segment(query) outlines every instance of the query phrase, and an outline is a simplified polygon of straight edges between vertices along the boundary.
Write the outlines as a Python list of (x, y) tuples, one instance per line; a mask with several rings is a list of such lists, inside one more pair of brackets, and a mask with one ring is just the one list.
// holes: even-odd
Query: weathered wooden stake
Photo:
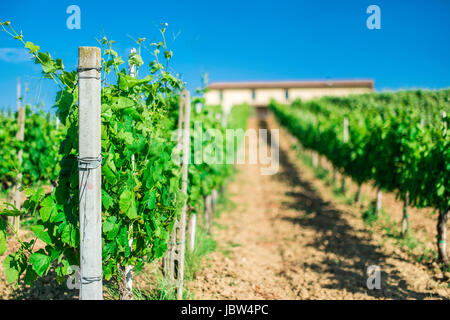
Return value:
[[(344, 120), (344, 124), (343, 137), (344, 143), (348, 143), (349, 137), (349, 122), (347, 117), (345, 117)], [(345, 182), (346, 182), (345, 178), (345, 174), (342, 174), (341, 187), (341, 191), (345, 193), (346, 191), (346, 187)]]
[[(133, 294), (132, 290), (133, 284), (133, 265), (128, 265), (123, 268), (123, 271), (121, 277), (121, 283), (119, 286), (119, 296), (120, 300), (133, 300)], [(129, 241), (129, 245), (130, 251), (132, 251), (133, 239), (132, 235), (133, 233), (133, 226), (130, 224), (128, 237)], [(129, 68), (129, 75), (134, 78), (136, 75), (136, 65), (130, 63)], [(132, 171), (134, 175), (135, 169), (135, 157), (134, 153), (131, 157), (132, 167)], [(131, 48), (131, 54), (136, 53), (136, 48)]]
[[(446, 249), (447, 235), (447, 225), (450, 215), (450, 211), (448, 210), (440, 209), (439, 212), (437, 229), (438, 237), (437, 235), (438, 248), (438, 252), (439, 260), (448, 266), (450, 262)], [(444, 126), (443, 135), (445, 136), (447, 133), (447, 124), (446, 119), (447, 115), (445, 111), (442, 111), (442, 117), (444, 122)]]
[(349, 122), (347, 117), (345, 117), (344, 120), (344, 124), (343, 137), (344, 143), (348, 143), (349, 137)]
[(312, 163), (314, 168), (316, 168), (318, 165), (318, 153), (316, 151), (312, 151)]
[(211, 208), (212, 208), (212, 212), (215, 213), (217, 208), (218, 194), (217, 190), (215, 189), (212, 190), (211, 199), (212, 203)]
[(381, 188), (379, 188), (377, 189), (376, 200), (376, 209), (375, 211), (378, 216), (381, 214), (382, 206), (382, 193)]
[(207, 195), (204, 199), (205, 203), (205, 209), (204, 213), (205, 221), (205, 226), (208, 233), (210, 233), (212, 224), (212, 199), (211, 195)]
[[(188, 166), (190, 158), (190, 122), (191, 104), (189, 91), (185, 90), (182, 93), (185, 99), (184, 117), (183, 136), (183, 153), (182, 176), (182, 192), (187, 196), (188, 176)], [(178, 274), (177, 299), (181, 300), (183, 296), (184, 272), (185, 241), (186, 225), (186, 216), (187, 204), (185, 199), (181, 213), (180, 220), (180, 224), (179, 255), (178, 259), (179, 263), (178, 268)]]
[(450, 215), (450, 211), (448, 210), (444, 210), (440, 209), (439, 212), (437, 230), (438, 235), (437, 238), (438, 248), (438, 252), (439, 260), (444, 263), (444, 264), (449, 265), (449, 259), (446, 248), (447, 234), (447, 225)]
[[(177, 244), (179, 236), (179, 227), (180, 223), (179, 219), (175, 219), (173, 227), (169, 239), (168, 248), (164, 257), (162, 261), (163, 267), (163, 272), (171, 288), (176, 287), (175, 278), (177, 277), (176, 262), (179, 256), (179, 249)], [(182, 132), (184, 119), (184, 109), (186, 104), (185, 100), (185, 96), (181, 93), (180, 99), (178, 119), (177, 144), (177, 148), (182, 147), (183, 143), (183, 136)]]
[[(25, 129), (25, 108), (21, 106), (21, 100), (20, 102), (21, 94), (21, 87), (20, 78), (17, 78), (17, 95), (18, 123), (19, 129), (16, 135), (16, 139), (19, 141), (24, 141)], [(17, 176), (17, 181), (14, 188), (15, 205), (17, 209), (21, 209), (21, 203), (22, 205), (21, 197), (22, 169), (20, 169)], [(12, 224), (17, 233), (19, 232), (20, 226), (20, 215), (13, 218)], [(21, 148), (18, 153), (19, 168), (21, 168), (22, 163), (23, 159), (23, 149)]]
[(79, 47), (78, 73), (79, 99), (79, 182), (80, 256), (80, 271), (81, 279), (79, 300), (102, 300), (102, 249), (101, 192), (101, 106), (101, 49), (96, 47)]
[(361, 193), (362, 185), (360, 184), (358, 184), (358, 186), (355, 196), (354, 202), (358, 204), (362, 203), (361, 202)]
[(406, 192), (403, 207), (402, 228), (402, 235), (404, 238), (407, 234), (409, 227), (408, 207), (409, 203), (409, 192)]
[(189, 248), (190, 252), (193, 252), (195, 248), (195, 244), (196, 226), (197, 214), (193, 212), (189, 220), (188, 227), (188, 240)]

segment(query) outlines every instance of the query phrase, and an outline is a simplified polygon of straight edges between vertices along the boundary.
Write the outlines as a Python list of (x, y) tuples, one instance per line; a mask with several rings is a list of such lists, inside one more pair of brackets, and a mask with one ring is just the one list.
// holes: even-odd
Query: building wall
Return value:
[(369, 93), (374, 91), (369, 88), (335, 88), (329, 87), (331, 88), (293, 88), (289, 89), (289, 96), (291, 101), (297, 98), (301, 98), (303, 100), (308, 100), (325, 96), (346, 96), (352, 94), (356, 94)]
[[(345, 96), (351, 94), (359, 94), (373, 92), (373, 90), (369, 88), (363, 88), (359, 87), (351, 88), (352, 87), (344, 88), (331, 87), (329, 88), (292, 88), (288, 89), (288, 99), (286, 99), (286, 89), (279, 88), (249, 89), (239, 89), (209, 90), (205, 95), (206, 103), (209, 105), (218, 105), (222, 104), (227, 111), (234, 105), (246, 102), (252, 105), (259, 106), (267, 106), (272, 98), (280, 102), (289, 102), (297, 98), (301, 98), (303, 101), (328, 95), (331, 96)], [(220, 95), (220, 91), (222, 91), (222, 101)], [(255, 96), (253, 97), (253, 91)]]

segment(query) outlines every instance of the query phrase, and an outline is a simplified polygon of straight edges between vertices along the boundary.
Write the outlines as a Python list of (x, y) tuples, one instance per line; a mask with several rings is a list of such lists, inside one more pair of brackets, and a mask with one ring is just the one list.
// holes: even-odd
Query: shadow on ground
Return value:
[(78, 299), (79, 291), (76, 289), (72, 290), (68, 289), (66, 283), (59, 284), (56, 279), (56, 273), (50, 272), (47, 276), (37, 279), (34, 285), (30, 286), (22, 284), (17, 287), (11, 294), (11, 299), (22, 300), (73, 300)]
[[(298, 217), (286, 216), (279, 218), (315, 231), (315, 238), (311, 240), (310, 245), (327, 254), (326, 258), (319, 263), (307, 263), (302, 266), (331, 279), (331, 284), (326, 285), (325, 288), (343, 290), (354, 293), (364, 293), (377, 298), (400, 299), (421, 299), (429, 297), (444, 298), (440, 296), (408, 289), (407, 282), (398, 271), (385, 261), (389, 257), (379, 250), (379, 246), (371, 245), (369, 235), (365, 237), (358, 236), (355, 231), (342, 216), (343, 212), (335, 208), (332, 203), (326, 201), (316, 192), (314, 187), (307, 181), (303, 179), (301, 173), (289, 159), (286, 151), (279, 146), (279, 160), (280, 170), (273, 178), (290, 184), (296, 192), (290, 192), (286, 194), (291, 199), (283, 205), (298, 212)], [(381, 290), (368, 290), (366, 283), (367, 279), (366, 268), (372, 265), (378, 265), (381, 269)], [(269, 128), (266, 120), (259, 120), (259, 128)], [(382, 270), (392, 270), (387, 274)], [(270, 134), (267, 140), (271, 143)], [(398, 260), (405, 260), (398, 256)], [(338, 259), (333, 258), (335, 255)]]

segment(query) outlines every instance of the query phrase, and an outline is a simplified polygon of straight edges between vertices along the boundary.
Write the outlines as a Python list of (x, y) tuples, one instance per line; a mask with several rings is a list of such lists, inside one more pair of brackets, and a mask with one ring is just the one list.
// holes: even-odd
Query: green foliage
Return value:
[[(202, 212), (204, 205), (204, 197), (211, 194), (213, 189), (217, 189), (224, 184), (233, 172), (233, 163), (227, 163), (227, 153), (235, 156), (240, 141), (227, 141), (226, 129), (234, 130), (246, 128), (248, 117), (251, 115), (252, 109), (249, 105), (239, 105), (232, 108), (227, 120), (227, 126), (224, 128), (224, 114), (221, 106), (204, 106), (200, 112), (193, 112), (191, 118), (191, 163), (189, 170), (188, 202), (193, 210), (198, 212)], [(201, 141), (201, 146), (197, 145)]]
[[(59, 145), (62, 139), (64, 128), (56, 129), (56, 121), (49, 114), (37, 109), (34, 110), (27, 104), (26, 109), (24, 142), (20, 142), (15, 138), (19, 128), (17, 121), (18, 112), (0, 115), (0, 157), (2, 160), (0, 163), (0, 190), (6, 191), (12, 187), (16, 182), (17, 174), (22, 172), (22, 185), (32, 186), (55, 183), (58, 175), (60, 157), (58, 152)], [(17, 156), (20, 150), (23, 150), (22, 165), (20, 164)]]
[[(409, 193), (410, 204), (420, 207), (432, 207), (437, 209), (450, 210), (450, 133), (445, 128), (449, 123), (449, 118), (441, 118), (442, 110), (449, 114), (450, 108), (450, 90), (438, 91), (409, 91), (394, 93), (355, 95), (345, 98), (328, 97), (307, 102), (296, 101), (290, 106), (272, 102), (271, 107), (280, 122), (295, 136), (300, 140), (305, 148), (314, 150), (327, 157), (334, 165), (359, 184), (372, 180), (378, 186), (385, 190), (395, 192), (401, 200)], [(349, 120), (349, 141), (344, 143), (343, 132), (344, 117)]]
[[(102, 106), (102, 152), (104, 159), (102, 170), (103, 222), (103, 273), (106, 280), (118, 275), (118, 266), (133, 264), (137, 270), (147, 261), (151, 261), (162, 256), (167, 247), (168, 236), (181, 205), (178, 184), (181, 169), (169, 158), (175, 145), (170, 139), (175, 122), (172, 112), (182, 85), (180, 81), (166, 71), (155, 72), (141, 80), (127, 76), (125, 69), (118, 70), (123, 61), (112, 48), (112, 42), (104, 37), (100, 42), (106, 46), (102, 63), (105, 67), (106, 74), (111, 73), (109, 80), (114, 77), (116, 81), (113, 85), (103, 81), (101, 102)], [(43, 193), (36, 195), (27, 194), (28, 198), (19, 213), (37, 216), (37, 221), (32, 228), (35, 237), (44, 243), (45, 247), (37, 251), (32, 250), (35, 239), (28, 242), (22, 241), (18, 251), (9, 255), (5, 263), (5, 271), (8, 275), (8, 281), (17, 281), (23, 272), (31, 273), (26, 279), (33, 279), (32, 270), (40, 277), (53, 269), (62, 278), (70, 273), (69, 265), (78, 265), (79, 260), (78, 175), (77, 159), (78, 151), (78, 92), (76, 71), (65, 71), (62, 61), (51, 57), (29, 42), (25, 44), (35, 58), (35, 62), (42, 66), (44, 77), (53, 79), (60, 87), (55, 103), (56, 113), (65, 128), (59, 147), (60, 170), (53, 159), (53, 171), (57, 176), (58, 184), (50, 196)], [(38, 132), (33, 132), (34, 136), (30, 136), (30, 143), (36, 144), (35, 155), (29, 155), (30, 161), (42, 162), (38, 157), (45, 153), (41, 148), (49, 145), (36, 138)], [(131, 54), (129, 61), (140, 66), (142, 59), (139, 54)], [(19, 212), (15, 208), (1, 211), (9, 215)], [(127, 241), (134, 238), (132, 251)], [(49, 132), (41, 129), (44, 136)], [(12, 126), (1, 126), (11, 130)], [(38, 177), (31, 172), (30, 177)], [(7, 226), (2, 226), (1, 233)], [(0, 244), (4, 243), (2, 235)], [(26, 119), (34, 120), (32, 116)]]
[[(129, 56), (128, 62), (137, 66), (136, 78), (129, 76), (124, 68), (119, 67), (125, 62), (112, 47), (113, 41), (104, 37), (99, 41), (104, 47), (102, 63), (104, 74), (101, 97), (101, 145), (103, 158), (102, 171), (102, 244), (103, 275), (106, 280), (121, 278), (120, 268), (131, 264), (138, 273), (143, 265), (163, 256), (175, 220), (185, 199), (185, 195), (181, 193), (181, 167), (172, 160), (172, 154), (177, 142), (172, 133), (176, 128), (180, 92), (183, 88), (181, 81), (167, 71), (167, 64), (173, 53), (166, 47), (165, 41), (153, 45), (155, 58), (149, 65), (151, 74), (140, 80), (138, 72), (143, 63), (140, 53), (143, 37), (138, 40), (139, 50)], [(8, 282), (19, 282), (20, 276), (25, 273), (24, 281), (28, 284), (54, 270), (60, 282), (72, 272), (70, 266), (79, 264), (80, 229), (79, 225), (78, 144), (78, 99), (77, 72), (65, 70), (63, 62), (41, 51), (39, 47), (23, 40), (23, 34), (18, 35), (9, 23), (1, 23), (3, 30), (22, 42), (42, 68), (43, 76), (53, 80), (60, 88), (55, 101), (56, 114), (63, 125), (63, 131), (53, 129), (51, 120), (42, 121), (43, 113), (35, 117), (27, 111), (31, 130), (28, 135), (32, 153), (24, 157), (23, 168), (18, 167), (13, 158), (6, 169), (1, 168), (0, 176), (15, 179), (8, 173), (27, 169), (30, 181), (57, 181), (57, 187), (47, 196), (42, 188), (31, 188), (26, 190), (27, 199), (20, 210), (9, 204), (0, 209), (0, 215), (32, 215), (36, 221), (31, 228), (35, 238), (30, 241), (22, 241), (19, 237), (20, 248), (5, 259), (4, 267)], [(203, 197), (222, 184), (232, 171), (232, 165), (203, 163), (190, 166), (188, 195), (191, 207), (199, 208)], [(220, 108), (208, 107), (198, 114), (193, 114), (193, 121), (202, 121), (204, 132), (208, 129), (216, 129), (224, 133)], [(5, 136), (5, 141), (15, 134), (14, 118), (10, 117), (7, 124), (1, 126), (0, 137)], [(5, 250), (6, 238), (6, 224), (0, 223), (0, 250)], [(210, 140), (205, 146), (215, 148), (221, 145), (220, 141)], [(164, 49), (165, 67), (159, 62), (160, 49)], [(38, 239), (44, 243), (43, 249), (35, 250), (34, 244)], [(41, 158), (47, 152), (47, 148), (53, 148), (48, 158)], [(11, 139), (6, 142), (16, 149), (15, 140)], [(129, 245), (129, 239), (133, 239), (131, 251)], [(165, 25), (161, 32), (164, 39)]]

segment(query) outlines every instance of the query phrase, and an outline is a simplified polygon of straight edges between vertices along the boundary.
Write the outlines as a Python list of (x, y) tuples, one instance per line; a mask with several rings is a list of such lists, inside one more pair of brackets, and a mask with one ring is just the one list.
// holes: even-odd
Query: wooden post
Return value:
[(212, 199), (211, 195), (207, 195), (204, 199), (205, 203), (205, 208), (204, 212), (205, 220), (205, 226), (208, 233), (210, 233), (212, 224)]
[(332, 175), (331, 180), (333, 185), (337, 184), (336, 183), (337, 173), (337, 168), (333, 165), (332, 171)]
[(361, 192), (362, 186), (359, 182), (358, 184), (357, 190), (356, 192), (354, 202), (358, 204), (362, 203), (361, 202)]
[(188, 240), (189, 248), (190, 252), (193, 252), (195, 248), (195, 242), (196, 228), (196, 224), (197, 214), (194, 212), (193, 212), (189, 220), (188, 229)]
[(318, 153), (316, 151), (312, 151), (312, 163), (314, 168), (316, 168), (318, 165)]
[(379, 188), (377, 189), (376, 200), (376, 206), (375, 212), (378, 217), (381, 213), (382, 207), (382, 193), (381, 188)]
[(404, 238), (407, 234), (409, 227), (409, 220), (408, 213), (409, 197), (409, 192), (406, 192), (404, 200), (403, 208), (402, 227), (402, 235)]
[(442, 111), (442, 117), (444, 125), (443, 135), (445, 136), (447, 132), (447, 124), (446, 119), (447, 115), (445, 111)]
[[(24, 141), (25, 127), (25, 108), (21, 106), (21, 100), (20, 102), (21, 94), (21, 88), (20, 78), (17, 79), (17, 93), (18, 125), (19, 128), (15, 138), (19, 141)], [(15, 205), (17, 209), (21, 209), (21, 194), (22, 172), (23, 150), (21, 147), (18, 152), (19, 170), (16, 183), (14, 189), (14, 198)], [(17, 233), (19, 232), (20, 226), (20, 215), (13, 218), (12, 224)]]
[[(163, 272), (171, 288), (175, 286), (176, 268), (176, 260), (178, 259), (179, 253), (177, 242), (179, 237), (179, 227), (180, 221), (176, 219), (173, 226), (169, 239), (168, 248), (164, 257), (162, 261), (163, 267)], [(183, 145), (183, 136), (182, 132), (184, 119), (184, 109), (186, 104), (185, 100), (185, 96), (181, 93), (180, 99), (178, 119), (177, 144), (177, 148)]]
[[(349, 126), (349, 122), (347, 117), (345, 117), (344, 120), (344, 124), (343, 137), (344, 143), (348, 143), (349, 137), (349, 132), (348, 134)], [(345, 180), (345, 176), (346, 175), (342, 174), (341, 187), (341, 191), (345, 193), (346, 189)]]
[(441, 209), (439, 212), (437, 230), (438, 256), (440, 261), (447, 265), (449, 265), (449, 260), (446, 249), (447, 233), (447, 225), (450, 215), (450, 211)]
[(348, 143), (349, 137), (349, 122), (347, 117), (345, 117), (344, 120), (344, 126), (343, 135), (344, 143)]
[[(120, 300), (133, 300), (132, 284), (133, 284), (133, 265), (127, 265), (122, 271), (121, 278), (121, 282), (119, 286), (119, 296)], [(133, 225), (130, 224), (128, 234), (130, 252), (132, 251), (133, 237), (132, 238), (133, 230)], [(134, 78), (136, 75), (136, 65), (130, 64), (129, 67), (129, 75)], [(132, 154), (131, 159), (132, 166), (132, 170), (133, 176), (135, 171), (135, 156), (136, 155)], [(136, 53), (136, 49), (132, 47), (130, 54)]]
[[(182, 176), (182, 192), (187, 196), (188, 172), (188, 166), (190, 158), (190, 122), (191, 104), (189, 91), (185, 90), (182, 93), (185, 99), (184, 117), (183, 138), (183, 153)], [(178, 271), (177, 278), (178, 282), (177, 289), (177, 299), (181, 300), (183, 296), (184, 272), (185, 239), (186, 225), (186, 216), (187, 204), (185, 199), (182, 209), (180, 219), (180, 226), (179, 224), (180, 231), (178, 265)]]
[(212, 203), (211, 204), (211, 208), (213, 213), (215, 213), (217, 208), (218, 194), (218, 193), (216, 189), (214, 189), (212, 190), (211, 199)]
[(79, 300), (102, 300), (102, 254), (101, 187), (101, 68), (101, 49), (96, 47), (79, 47), (78, 73), (79, 99), (79, 196), (80, 204), (79, 208), (80, 230), (80, 271), (81, 277)]
[[(450, 210), (439, 209), (439, 212), (437, 228), (437, 232), (438, 254), (439, 260), (448, 266), (449, 264), (449, 258), (447, 252), (446, 244), (447, 240), (447, 225), (450, 215)], [(447, 124), (446, 119), (447, 115), (445, 111), (442, 111), (442, 117), (444, 122), (444, 126), (443, 135), (445, 136), (447, 133)]]

